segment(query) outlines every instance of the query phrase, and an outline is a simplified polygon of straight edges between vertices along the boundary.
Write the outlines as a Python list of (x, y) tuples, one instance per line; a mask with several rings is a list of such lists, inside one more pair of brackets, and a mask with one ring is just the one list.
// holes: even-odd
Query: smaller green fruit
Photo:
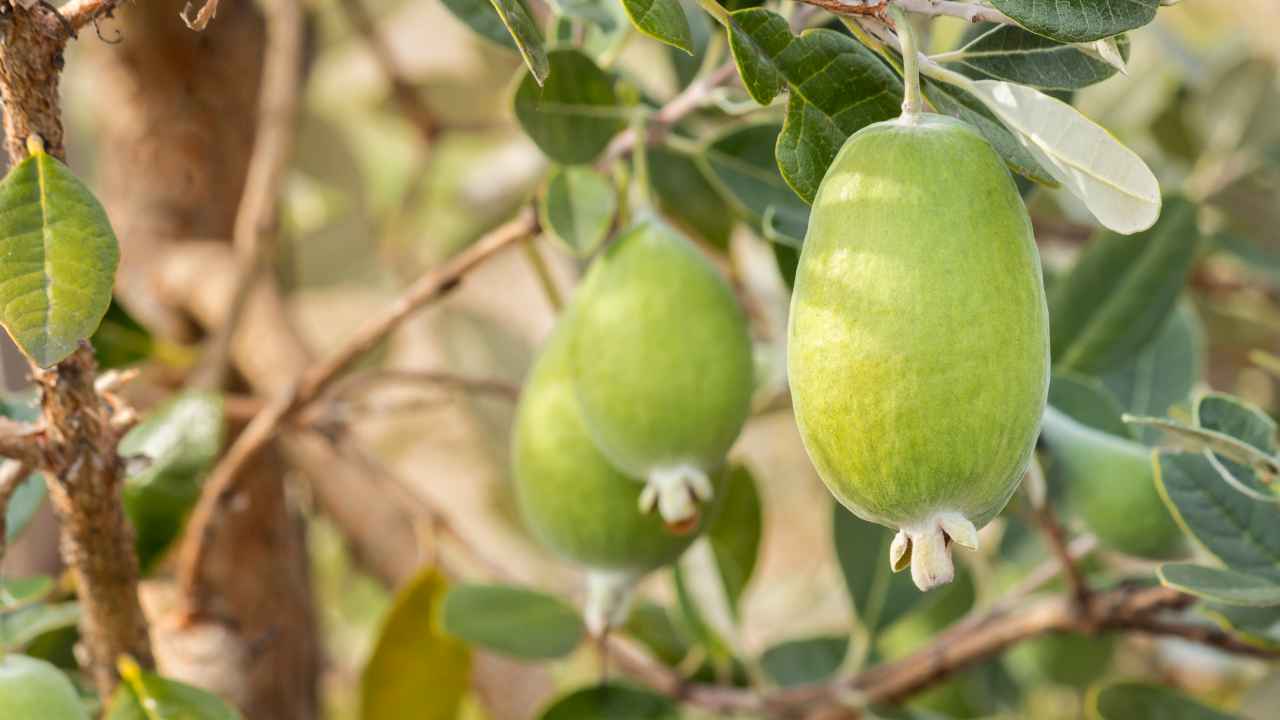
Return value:
[(0, 658), (0, 718), (7, 720), (89, 720), (89, 715), (80, 702), (74, 686), (62, 671), (48, 662), (20, 654), (10, 654)]
[(1043, 438), (1057, 466), (1052, 474), (1065, 484), (1068, 500), (1079, 512), (1088, 527), (1106, 546), (1127, 554), (1152, 559), (1165, 559), (1179, 555), (1185, 548), (1183, 534), (1160, 498), (1155, 483), (1152, 450), (1140, 444), (1087, 427), (1049, 406), (1044, 415)]
[[(636, 511), (644, 485), (613, 467), (594, 445), (586, 427), (575, 395), (569, 357), (573, 316), (572, 309), (551, 337), (531, 371), (517, 408), (512, 450), (515, 491), (520, 512), (534, 534), (557, 554), (588, 569), (587, 622), (595, 634), (624, 620), (629, 585), (646, 573), (676, 559), (694, 541), (708, 515), (689, 532), (677, 533), (668, 528), (660, 517)], [(718, 485), (720, 472), (712, 476)]]
[(698, 515), (698, 503), (709, 501), (713, 491), (707, 476), (722, 464), (748, 416), (753, 384), (753, 355), (745, 317), (728, 283), (693, 244), (657, 219), (645, 219), (624, 233), (594, 262), (574, 301), (571, 355), (575, 389), (588, 432), (601, 452), (622, 472), (644, 480), (647, 486), (639, 499), (642, 511), (657, 509), (668, 524), (688, 523)]

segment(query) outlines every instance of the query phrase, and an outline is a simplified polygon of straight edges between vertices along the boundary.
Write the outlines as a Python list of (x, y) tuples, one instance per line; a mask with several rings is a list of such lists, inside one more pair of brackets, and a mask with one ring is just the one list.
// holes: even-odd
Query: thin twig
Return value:
[(304, 39), (304, 12), (299, 0), (278, 0), (267, 5), (268, 39), (259, 95), (259, 108), (253, 148), (233, 230), (233, 241), (239, 266), (236, 285), (226, 320), (212, 338), (196, 381), (200, 386), (222, 388), (230, 361), (231, 347), (258, 279), (265, 272), (274, 253), (279, 225), (280, 205), (296, 134), (302, 77), (302, 59)]
[(862, 2), (858, 4), (841, 0), (798, 0), (819, 7), (838, 15), (884, 17), (889, 1), (908, 12), (928, 16), (946, 16), (959, 18), (972, 23), (985, 22), (1004, 24), (1017, 24), (1010, 17), (991, 7), (977, 2), (957, 2), (950, 0), (893, 0), (877, 2)]
[(286, 420), (321, 396), (342, 374), (417, 311), (451, 292), (468, 272), (537, 229), (537, 220), (531, 210), (526, 209), (515, 218), (494, 230), (440, 266), (425, 273), (393, 303), (367, 322), (333, 355), (308, 369), (293, 388), (281, 394), (253, 419), (228, 450), (206, 481), (200, 498), (192, 513), (179, 555), (178, 576), (190, 613), (197, 614), (202, 610), (196, 581), (214, 535), (217, 516), (236, 493), (241, 469), (271, 441)]

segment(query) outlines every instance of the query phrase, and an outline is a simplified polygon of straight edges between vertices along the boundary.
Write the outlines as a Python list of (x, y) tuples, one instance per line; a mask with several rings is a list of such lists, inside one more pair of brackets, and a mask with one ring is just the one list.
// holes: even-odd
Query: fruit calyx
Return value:
[(713, 500), (714, 490), (707, 474), (700, 468), (687, 464), (655, 468), (647, 476), (644, 488), (639, 497), (639, 508), (642, 513), (650, 513), (656, 508), (666, 525), (675, 533), (686, 532), (697, 524), (700, 513), (700, 505)]
[(638, 573), (623, 571), (590, 570), (586, 576), (587, 593), (583, 609), (584, 623), (589, 633), (594, 637), (603, 637), (610, 629), (621, 626), (625, 621), (630, 608), (631, 589), (639, 577)]
[(953, 581), (954, 567), (950, 552), (950, 543), (972, 550), (978, 549), (978, 535), (974, 524), (959, 512), (943, 511), (931, 515), (922, 523), (905, 525), (899, 529), (890, 547), (890, 564), (894, 572), (898, 572), (910, 565), (913, 582), (922, 592)]

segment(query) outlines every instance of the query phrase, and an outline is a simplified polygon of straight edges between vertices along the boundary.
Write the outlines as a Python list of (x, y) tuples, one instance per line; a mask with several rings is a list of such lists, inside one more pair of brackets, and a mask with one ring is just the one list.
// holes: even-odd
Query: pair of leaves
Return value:
[(241, 720), (242, 716), (230, 705), (216, 696), (204, 690), (142, 670), (134, 661), (125, 659), (120, 664), (121, 683), (112, 697), (104, 720)]

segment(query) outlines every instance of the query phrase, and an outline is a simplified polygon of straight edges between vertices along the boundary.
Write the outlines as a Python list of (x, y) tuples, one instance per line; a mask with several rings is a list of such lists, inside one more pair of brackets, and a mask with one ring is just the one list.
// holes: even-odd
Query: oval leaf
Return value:
[[(975, 27), (977, 34), (958, 51), (946, 53), (939, 59), (945, 64), (957, 66), (968, 75), (1018, 83), (1044, 90), (1067, 90), (1083, 88), (1110, 78), (1118, 72), (1118, 68), (1091, 46), (1061, 43), (1011, 25)], [(1114, 44), (1119, 57), (1123, 60), (1129, 56), (1129, 42), (1127, 36), (1121, 36)]]
[(133, 661), (123, 661), (121, 665), (122, 682), (112, 696), (105, 720), (241, 720), (241, 715), (229, 704), (207, 691), (142, 670)]
[(64, 164), (41, 150), (35, 152), (0, 180), (0, 253), (5, 259), (0, 265), (0, 322), (27, 356), (40, 367), (50, 367), (73, 352), (80, 341), (93, 335), (108, 308), (119, 258), (118, 245), (106, 214), (96, 198)]
[(679, 0), (622, 0), (622, 4), (632, 22), (641, 32), (662, 42), (692, 54), (693, 50), (693, 39), (688, 20)]
[(576, 610), (559, 599), (550, 595), (513, 586), (469, 584), (452, 587), (444, 599), (442, 621), (444, 630), (456, 637), (489, 650), (524, 659), (550, 659), (565, 656), (576, 648), (584, 636), (584, 628)]
[(692, 157), (661, 147), (652, 147), (648, 155), (650, 179), (661, 211), (668, 219), (693, 235), (718, 248), (727, 248), (735, 217), (725, 200), (706, 177), (702, 169)]
[(489, 0), (441, 0), (447, 10), (479, 36), (493, 43), (514, 51), (518, 50), (514, 40)]
[(543, 44), (543, 39), (536, 23), (523, 0), (490, 0), (493, 9), (496, 13), (502, 25), (508, 32), (532, 77), (540, 85), (544, 84), (551, 70), (549, 59)]
[(81, 616), (80, 605), (75, 602), (30, 605), (0, 616), (0, 643), (10, 649), (22, 647), (46, 632), (77, 626)]
[(1117, 683), (1101, 689), (1091, 695), (1089, 702), (1090, 716), (1099, 720), (1232, 720), (1233, 716), (1216, 711), (1166, 687), (1139, 683)]
[(679, 714), (675, 705), (667, 698), (649, 691), (618, 683), (608, 683), (575, 691), (557, 700), (539, 716), (541, 720), (584, 720), (591, 718), (614, 720), (679, 720)]
[(761, 667), (775, 682), (784, 687), (820, 682), (834, 675), (843, 662), (848, 649), (849, 639), (848, 635), (831, 635), (788, 641), (767, 649), (761, 657)]
[(1161, 199), (1158, 181), (1142, 159), (1108, 132), (1064, 102), (1026, 86), (1001, 81), (978, 80), (965, 87), (980, 99), (1011, 129), (1041, 166), (1082, 202), (1104, 226), (1119, 233), (1130, 234), (1150, 228), (1160, 215)]
[(1280, 584), (1273, 580), (1226, 569), (1187, 563), (1164, 564), (1158, 570), (1158, 575), (1164, 585), (1204, 599), (1229, 605), (1256, 607), (1280, 606)]
[(791, 189), (780, 173), (773, 149), (782, 129), (777, 124), (751, 124), (733, 128), (711, 139), (699, 159), (713, 185), (729, 200), (736, 210), (756, 223), (762, 223), (766, 212), (770, 213), (774, 227), (792, 238), (803, 238), (807, 227), (809, 208)]
[(1129, 360), (1156, 337), (1173, 312), (1196, 253), (1200, 237), (1195, 222), (1195, 207), (1182, 199), (1170, 198), (1157, 226), (1134, 237), (1108, 232), (1090, 245), (1067, 276), (1055, 283), (1049, 297), (1051, 348), (1055, 368), (1094, 374), (1114, 368)]
[(1160, 0), (1056, 0), (1052, 3), (1041, 0), (991, 0), (991, 4), (1031, 31), (1044, 36), (1065, 42), (1085, 42), (1112, 36), (1148, 24), (1154, 19)]
[(362, 672), (360, 720), (455, 720), (469, 684), (471, 671), (471, 655), (466, 645), (443, 632), (437, 616), (447, 589), (446, 581), (433, 569), (427, 569), (414, 578), (398, 593), (391, 609), (383, 624), (372, 655)]
[(722, 504), (716, 519), (707, 531), (707, 535), (731, 611), (737, 618), (739, 601), (756, 565), (762, 531), (762, 509), (755, 481), (747, 467), (737, 465), (730, 469), (724, 488)]
[(609, 179), (589, 167), (556, 167), (551, 173), (539, 202), (540, 221), (554, 239), (558, 240), (578, 258), (587, 258), (606, 240), (613, 223), (618, 204), (617, 193)]
[(594, 160), (614, 136), (625, 127), (625, 109), (620, 106), (611, 76), (599, 68), (588, 56), (576, 50), (565, 49), (552, 51), (548, 55), (550, 74), (546, 83), (541, 86), (534, 75), (526, 74), (515, 95), (514, 112), (524, 131), (550, 159), (565, 164), (585, 164)]

